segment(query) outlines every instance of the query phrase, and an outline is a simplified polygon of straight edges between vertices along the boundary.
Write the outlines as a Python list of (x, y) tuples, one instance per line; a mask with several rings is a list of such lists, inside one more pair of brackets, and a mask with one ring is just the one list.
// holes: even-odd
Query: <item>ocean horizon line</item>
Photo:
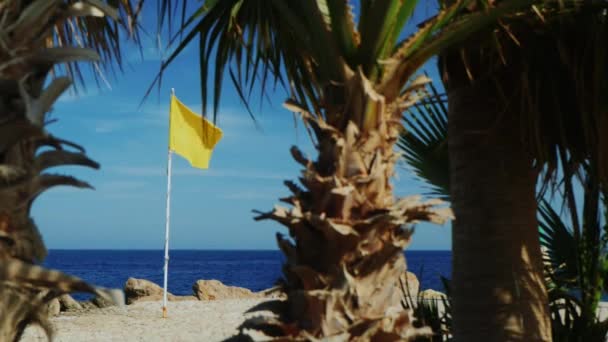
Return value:
[[(243, 249), (220, 248), (171, 248), (168, 252), (175, 251), (201, 251), (224, 252), (280, 252), (280, 249), (249, 249), (241, 248)], [(49, 248), (48, 251), (164, 251), (164, 248)], [(403, 251), (430, 252), (451, 252), (451, 249), (407, 249)]]

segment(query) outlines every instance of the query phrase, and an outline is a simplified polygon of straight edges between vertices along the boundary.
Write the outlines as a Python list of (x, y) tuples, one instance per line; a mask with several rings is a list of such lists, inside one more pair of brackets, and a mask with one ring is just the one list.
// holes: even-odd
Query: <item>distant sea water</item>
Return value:
[[(280, 251), (171, 250), (170, 254), (169, 269), (169, 292), (178, 295), (192, 295), (192, 284), (201, 279), (216, 279), (227, 285), (243, 287), (256, 291), (272, 287), (281, 275), (281, 268), (284, 259)], [(162, 286), (163, 276), (163, 262), (164, 252), (160, 250), (51, 250), (43, 265), (79, 277), (95, 285), (113, 288), (122, 288), (129, 277), (148, 279)], [(439, 276), (450, 277), (451, 271), (451, 251), (405, 251), (409, 271), (414, 272), (420, 280), (422, 289), (444, 290)], [(82, 295), (76, 295), (80, 300), (86, 297)]]

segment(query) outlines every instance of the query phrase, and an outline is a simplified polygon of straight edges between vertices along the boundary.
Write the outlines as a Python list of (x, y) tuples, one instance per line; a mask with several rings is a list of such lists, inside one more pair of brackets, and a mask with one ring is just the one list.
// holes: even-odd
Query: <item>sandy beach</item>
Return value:
[[(269, 299), (226, 299), (210, 301), (182, 301), (169, 303), (169, 316), (166, 320), (161, 317), (161, 302), (143, 302), (121, 307), (112, 307), (101, 309), (97, 309), (79, 313), (64, 313), (51, 319), (55, 329), (55, 342), (94, 341), (164, 341), (168, 342), (197, 341), (211, 342), (224, 340), (237, 332), (237, 328), (245, 319), (245, 312), (255, 305)], [(27, 329), (22, 341), (47, 341), (41, 328), (32, 326)]]
[[(202, 341), (209, 342), (222, 341), (236, 333), (238, 326), (251, 314), (246, 314), (247, 310), (260, 303), (272, 299), (266, 298), (254, 299), (229, 299), (209, 301), (188, 300), (169, 303), (169, 317), (165, 319), (161, 318), (161, 302), (143, 302), (121, 307), (111, 307), (100, 309), (94, 309), (84, 312), (63, 312), (58, 316), (51, 319), (55, 329), (55, 341), (60, 342), (91, 341), (160, 341), (173, 342)], [(38, 326), (32, 326), (27, 329), (22, 341), (32, 342), (37, 341), (47, 341), (43, 332)], [(602, 320), (608, 318), (608, 303), (602, 302), (598, 311)]]

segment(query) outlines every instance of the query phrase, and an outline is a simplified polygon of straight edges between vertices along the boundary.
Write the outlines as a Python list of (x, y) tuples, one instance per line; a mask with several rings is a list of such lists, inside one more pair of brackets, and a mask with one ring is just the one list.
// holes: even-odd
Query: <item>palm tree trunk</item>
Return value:
[[(547, 295), (543, 279), (543, 271), (536, 215), (537, 203), (535, 197), (537, 174), (532, 167), (532, 160), (526, 150), (521, 138), (518, 112), (513, 110), (520, 103), (515, 99), (509, 99), (509, 94), (500, 93), (492, 81), (462, 82), (456, 87), (453, 77), (447, 85), (448, 95), (448, 127), (452, 205), (456, 219), (453, 223), (453, 278), (452, 282), (454, 335), (456, 341), (551, 341), (551, 334)], [(512, 103), (510, 107), (505, 106), (501, 96), (506, 96)]]
[(301, 186), (291, 182), (286, 183), (293, 195), (281, 200), (292, 205), (290, 209), (277, 207), (274, 211), (260, 215), (259, 219), (273, 219), (286, 226), (293, 240), (278, 236), (279, 245), (287, 259), (284, 268), (284, 288), (288, 296), (288, 325), (278, 324), (280, 332), (277, 336), (323, 337), (340, 336), (340, 340), (382, 341), (406, 340), (420, 333), (430, 333), (428, 329), (422, 330), (414, 328), (412, 316), (400, 307), (399, 278), (405, 274), (406, 266), (403, 251), (411, 239), (411, 225), (419, 221), (443, 222), (451, 216), (449, 209), (434, 208), (440, 201), (420, 202), (418, 197), (395, 199), (390, 179), (393, 175), (395, 162), (398, 158), (393, 149), (400, 130), (400, 111), (398, 107), (385, 105), (384, 98), (364, 86), (366, 79), (354, 75), (346, 88), (353, 92), (347, 96), (357, 101), (346, 101), (349, 105), (335, 107), (344, 110), (344, 115), (326, 115), (338, 119), (328, 122), (318, 115), (314, 116), (293, 104), (288, 104), (291, 109), (301, 112), (304, 120), (314, 133), (318, 155), (316, 161), (308, 160), (296, 147), (292, 147), (292, 156), (304, 167), (300, 179)]

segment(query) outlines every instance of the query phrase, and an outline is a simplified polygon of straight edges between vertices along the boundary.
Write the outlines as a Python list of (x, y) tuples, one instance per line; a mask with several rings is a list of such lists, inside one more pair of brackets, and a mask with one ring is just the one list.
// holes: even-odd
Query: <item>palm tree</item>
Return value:
[(453, 275), (452, 284), (455, 339), (461, 341), (547, 341), (551, 339), (547, 294), (543, 281), (543, 269), (536, 218), (537, 203), (535, 197), (538, 176), (542, 170), (541, 186), (545, 187), (554, 180), (560, 167), (564, 176), (568, 179), (577, 166), (589, 159), (593, 159), (600, 182), (607, 179), (606, 159), (607, 155), (605, 133), (608, 123), (606, 115), (606, 20), (605, 3), (593, 2), (593, 5), (577, 7), (574, 11), (561, 11), (561, 16), (541, 6), (534, 8), (536, 14), (520, 16), (502, 21), (500, 30), (480, 33), (440, 55), (439, 64), (448, 97), (448, 137), (452, 209), (457, 219), (453, 224), (452, 246), (453, 256)]
[[(397, 157), (393, 149), (399, 134), (401, 113), (424, 95), (419, 93), (427, 80), (424, 76), (414, 78), (415, 72), (433, 55), (479, 28), (491, 25), (500, 14), (530, 3), (527, 1), (506, 1), (491, 11), (454, 18), (467, 2), (458, 1), (427, 22), (417, 33), (404, 41), (399, 38), (416, 5), (416, 1), (360, 1), (357, 21), (349, 2), (328, 0), (278, 1), (257, 0), (207, 0), (184, 24), (175, 37), (184, 36), (172, 55), (163, 64), (161, 71), (196, 37), (200, 43), (203, 113), (207, 114), (209, 70), (213, 68), (213, 98), (214, 118), (217, 113), (223, 77), (227, 68), (241, 98), (247, 103), (247, 93), (259, 80), (263, 92), (268, 79), (285, 85), (291, 97), (284, 103), (286, 108), (299, 114), (310, 132), (318, 154), (316, 159), (308, 159), (296, 146), (291, 149), (293, 157), (304, 168), (298, 182), (285, 182), (292, 194), (281, 200), (292, 206), (258, 214), (257, 219), (272, 219), (288, 227), (291, 240), (278, 233), (278, 243), (287, 260), (283, 270), (283, 284), (288, 298), (282, 319), (263, 321), (264, 332), (278, 338), (308, 339), (333, 336), (343, 339), (382, 340), (406, 339), (424, 331), (413, 329), (410, 316), (399, 308), (398, 278), (406, 269), (402, 250), (409, 242), (412, 234), (411, 225), (419, 221), (443, 222), (451, 216), (449, 210), (435, 207), (440, 201), (420, 202), (418, 197), (395, 199), (390, 182)], [(165, 8), (174, 8), (175, 3), (165, 0)]]
[[(45, 128), (49, 121), (47, 114), (57, 99), (71, 84), (71, 76), (83, 79), (80, 67), (75, 61), (92, 61), (98, 70), (116, 61), (120, 65), (120, 27), (129, 28), (135, 34), (134, 20), (139, 9), (128, 1), (96, 1), (5, 0), (0, 5), (0, 90), (0, 246), (0, 341), (18, 340), (26, 326), (33, 321), (41, 324), (50, 335), (50, 328), (43, 312), (43, 304), (65, 292), (84, 291), (105, 295), (105, 293), (79, 279), (34, 265), (43, 261), (47, 252), (38, 228), (30, 216), (32, 202), (43, 192), (54, 186), (65, 185), (81, 188), (90, 188), (89, 184), (69, 176), (44, 172), (50, 168), (65, 165), (78, 165), (95, 168), (100, 166), (87, 157), (82, 147), (51, 135)], [(57, 76), (66, 72), (68, 76)]]
[[(546, 198), (540, 197), (538, 213), (541, 244), (544, 248), (545, 282), (549, 292), (553, 341), (603, 341), (608, 330), (608, 321), (599, 321), (596, 314), (599, 300), (608, 280), (608, 264), (606, 226), (606, 219), (601, 219), (603, 207), (606, 216), (606, 197), (588, 160), (577, 173), (574, 180), (583, 179), (580, 187), (583, 193), (583, 211), (579, 211), (575, 196), (565, 196), (566, 210), (563, 214), (570, 213), (571, 224), (566, 223)], [(418, 104), (407, 111), (402, 118), (406, 129), (401, 135), (397, 146), (403, 151), (404, 159), (416, 175), (431, 186), (432, 194), (450, 200), (449, 165), (447, 150), (448, 133), (447, 126), (448, 111), (444, 99), (431, 84), (431, 98)], [(560, 183), (561, 193), (573, 194), (573, 180), (565, 177)]]

